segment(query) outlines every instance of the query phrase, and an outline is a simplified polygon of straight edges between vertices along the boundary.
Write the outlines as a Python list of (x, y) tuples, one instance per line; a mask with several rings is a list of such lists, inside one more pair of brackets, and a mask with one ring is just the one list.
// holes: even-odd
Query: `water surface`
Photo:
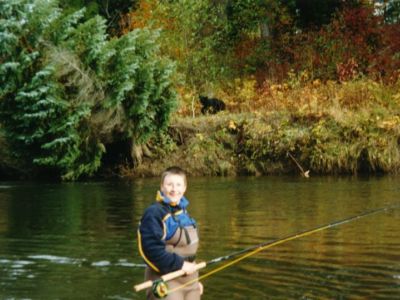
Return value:
[[(142, 263), (137, 251), (136, 234), (137, 224), (143, 211), (153, 200), (159, 183), (157, 179), (143, 179), (130, 182), (63, 183), (59, 184), (0, 182), (0, 299), (144, 299), (144, 294), (132, 292), (132, 286), (142, 281), (144, 270), (136, 265)], [(400, 208), (376, 214), (285, 243), (261, 252), (207, 278), (203, 282), (205, 289), (204, 299), (400, 299)], [(291, 177), (260, 177), (256, 178), (190, 178), (187, 195), (190, 201), (190, 211), (199, 223), (201, 244), (198, 255), (200, 260), (209, 260), (229, 253), (353, 216), (371, 210), (400, 203), (399, 177), (347, 178), (317, 177), (306, 179)], [(204, 269), (203, 274), (227, 263), (223, 262)]]

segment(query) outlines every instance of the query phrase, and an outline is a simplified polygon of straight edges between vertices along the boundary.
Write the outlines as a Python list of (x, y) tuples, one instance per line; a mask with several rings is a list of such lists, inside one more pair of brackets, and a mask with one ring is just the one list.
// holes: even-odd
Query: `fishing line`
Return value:
[(322, 228), (320, 230), (326, 229), (330, 227), (333, 227), (347, 223), (360, 218), (364, 217), (384, 211), (393, 209), (400, 208), (400, 204), (395, 206), (385, 207), (370, 211), (338, 221), (328, 224), (316, 227), (317, 228), (307, 230), (291, 235), (272, 241), (268, 242), (264, 242), (260, 244), (253, 246), (222, 256), (212, 259), (206, 262), (207, 266), (216, 263), (230, 259), (239, 255), (260, 247), (268, 245), (279, 241), (288, 239), (291, 237), (297, 238), (297, 235), (306, 236), (302, 234), (310, 232), (312, 233), (316, 232), (315, 230)]
[(358, 215), (354, 216), (348, 218), (324, 225), (308, 230), (281, 238), (271, 242), (267, 242), (254, 246), (223, 256), (210, 260), (207, 265), (215, 263), (235, 257), (242, 254), (242, 255), (232, 261), (227, 263), (196, 278), (188, 282), (168, 291), (167, 294), (169, 294), (184, 288), (197, 281), (200, 281), (237, 263), (257, 253), (270, 248), (278, 245), (292, 240), (310, 235), (321, 231), (341, 225), (369, 216), (385, 211), (395, 209), (400, 207), (400, 205), (394, 205), (396, 206), (391, 206), (377, 209), (365, 212)]

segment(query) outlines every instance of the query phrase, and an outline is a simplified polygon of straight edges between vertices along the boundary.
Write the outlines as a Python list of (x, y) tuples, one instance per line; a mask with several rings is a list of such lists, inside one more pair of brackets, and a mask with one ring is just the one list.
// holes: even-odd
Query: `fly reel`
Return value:
[(152, 285), (152, 291), (153, 295), (157, 298), (165, 298), (168, 294), (168, 284), (161, 279), (157, 279), (159, 280), (155, 280)]

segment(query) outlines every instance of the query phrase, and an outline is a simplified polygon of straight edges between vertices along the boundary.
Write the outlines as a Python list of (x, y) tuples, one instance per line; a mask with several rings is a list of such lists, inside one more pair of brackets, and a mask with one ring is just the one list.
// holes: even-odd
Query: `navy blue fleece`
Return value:
[[(140, 232), (141, 244), (143, 253), (147, 260), (157, 268), (161, 274), (165, 274), (171, 272), (181, 269), (184, 262), (184, 259), (180, 256), (176, 254), (165, 251), (166, 246), (164, 231), (163, 219), (169, 212), (173, 213), (178, 210), (182, 209), (180, 204), (178, 207), (173, 207), (167, 204), (155, 203), (146, 209), (140, 223), (139, 232)], [(174, 235), (170, 231), (167, 235)], [(168, 228), (166, 228), (167, 232)]]

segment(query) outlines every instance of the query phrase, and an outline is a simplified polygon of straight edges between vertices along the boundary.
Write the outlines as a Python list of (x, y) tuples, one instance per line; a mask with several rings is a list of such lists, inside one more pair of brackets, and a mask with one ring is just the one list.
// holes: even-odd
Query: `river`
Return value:
[[(27, 182), (0, 182), (0, 299), (44, 299), (144, 299), (144, 292), (134, 293), (132, 287), (143, 280), (143, 268), (136, 265), (143, 263), (137, 251), (136, 234), (137, 224), (143, 211), (153, 200), (159, 184), (158, 179), (137, 179), (130, 181), (59, 183)], [(400, 208), (383, 211), (277, 245), (243, 260), (204, 279), (205, 292), (202, 300), (225, 299), (400, 299)], [(205, 261), (255, 245), (272, 241), (382, 207), (400, 204), (400, 177), (385, 176), (364, 178), (348, 177), (312, 177), (308, 179), (293, 177), (193, 178), (189, 178), (188, 196), (191, 215), (198, 221), (201, 241), (197, 259)], [(200, 274), (206, 273), (230, 261), (225, 261), (205, 268)]]

